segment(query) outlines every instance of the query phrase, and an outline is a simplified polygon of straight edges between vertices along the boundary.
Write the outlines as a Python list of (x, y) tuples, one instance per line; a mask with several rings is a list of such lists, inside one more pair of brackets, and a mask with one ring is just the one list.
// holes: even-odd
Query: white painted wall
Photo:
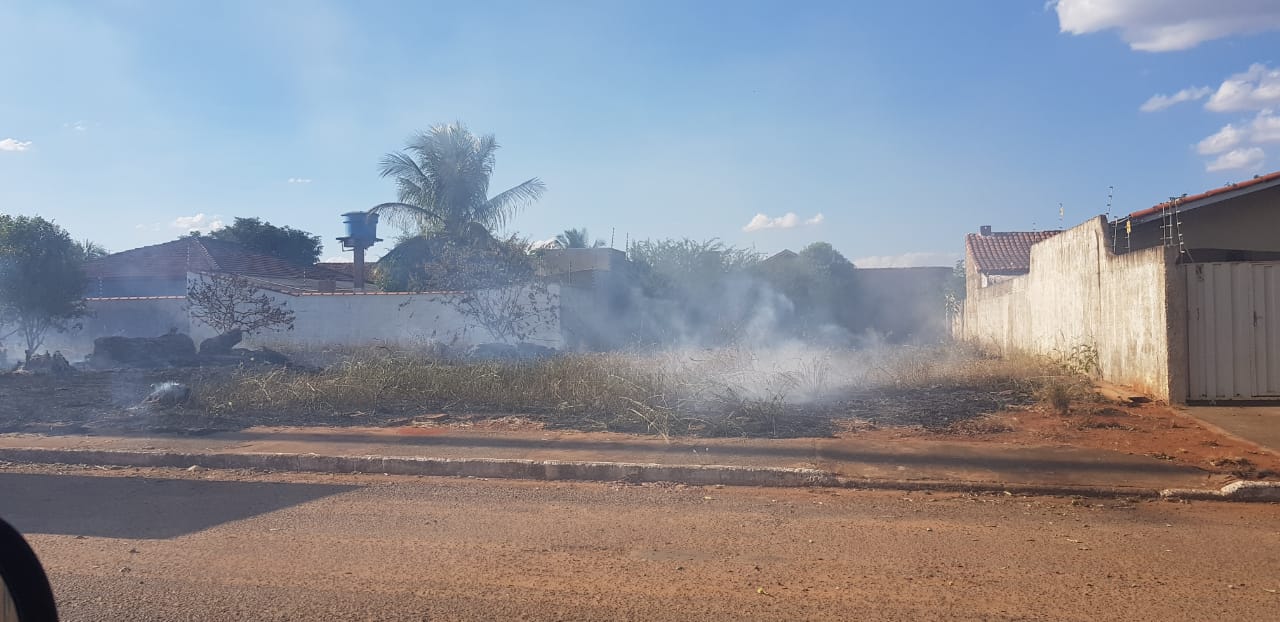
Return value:
[[(152, 337), (164, 334), (172, 330), (185, 333), (190, 330), (190, 322), (187, 315), (185, 297), (166, 297), (161, 298), (109, 299), (90, 299), (85, 302), (89, 314), (78, 321), (82, 328), (64, 333), (50, 332), (39, 351), (59, 351), (71, 361), (81, 360), (91, 352), (94, 338), (107, 336)], [(24, 347), (14, 336), (5, 342), (9, 360), (20, 359)]]
[[(294, 329), (286, 331), (265, 332), (244, 341), (247, 348), (263, 345), (297, 350), (338, 346), (384, 345), (394, 347), (414, 347), (433, 342), (463, 346), (499, 341), (484, 328), (459, 310), (458, 303), (463, 293), (311, 293), (295, 295), (269, 291), (268, 295), (294, 312)], [(559, 316), (559, 286), (549, 285), (545, 296), (527, 287), (520, 287), (520, 300), (533, 294), (537, 305), (554, 309), (547, 322), (540, 323), (526, 341), (555, 348), (563, 347)], [(193, 319), (190, 333), (197, 343), (215, 334), (215, 330)], [(201, 275), (193, 274), (188, 277), (195, 280)], [(476, 295), (487, 295), (483, 290)]]

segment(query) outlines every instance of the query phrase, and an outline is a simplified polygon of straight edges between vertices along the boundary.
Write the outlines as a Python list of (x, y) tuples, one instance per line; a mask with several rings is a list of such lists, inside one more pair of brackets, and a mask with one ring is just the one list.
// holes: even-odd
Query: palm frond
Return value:
[(367, 211), (386, 218), (388, 223), (401, 229), (419, 231), (426, 229), (432, 223), (440, 220), (440, 216), (433, 210), (416, 205), (400, 202), (390, 202), (377, 205)]
[(507, 220), (526, 205), (540, 199), (546, 191), (545, 184), (539, 179), (535, 177), (530, 179), (491, 198), (487, 202), (490, 224), (499, 227), (505, 226)]

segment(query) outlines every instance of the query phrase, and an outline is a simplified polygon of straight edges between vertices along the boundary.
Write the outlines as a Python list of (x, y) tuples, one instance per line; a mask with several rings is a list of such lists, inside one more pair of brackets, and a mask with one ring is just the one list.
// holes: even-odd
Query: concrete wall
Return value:
[(959, 329), (961, 338), (1005, 352), (1017, 350), (1048, 354), (1082, 345), (1096, 347), (1102, 377), (1164, 399), (1185, 397), (1184, 333), (1185, 295), (1174, 265), (1176, 250), (1157, 247), (1120, 255), (1111, 254), (1106, 220), (1100, 216), (1031, 247), (1031, 273), (983, 288), (968, 288)]
[[(278, 303), (294, 311), (294, 329), (285, 331), (264, 332), (245, 340), (246, 347), (266, 346), (306, 349), (340, 346), (382, 345), (396, 347), (411, 347), (437, 342), (461, 347), (500, 340), (474, 319), (463, 313), (458, 306), (465, 293), (311, 293), (296, 295), (277, 292), (266, 292)], [(539, 320), (531, 323), (532, 332), (526, 341), (555, 348), (562, 348), (563, 342), (559, 318), (559, 286), (549, 285), (545, 295), (530, 288), (519, 288), (514, 292), (521, 309), (527, 312), (532, 306), (545, 311)], [(198, 321), (192, 321), (191, 335), (197, 342), (215, 334), (214, 330)], [(498, 289), (474, 293), (479, 296), (500, 296)]]
[[(497, 341), (482, 325), (461, 312), (458, 303), (463, 294), (451, 293), (288, 294), (276, 292), (265, 292), (276, 301), (295, 312), (294, 330), (258, 334), (245, 341), (245, 347), (272, 346), (305, 349), (339, 346), (383, 345), (413, 347), (433, 341), (460, 346)], [(81, 360), (91, 352), (94, 338), (106, 336), (152, 337), (174, 330), (189, 334), (196, 343), (215, 334), (214, 329), (189, 318), (186, 297), (153, 297), (126, 299), (88, 299), (87, 304), (90, 314), (79, 322), (82, 328), (64, 333), (50, 333), (40, 351), (60, 351), (71, 361)], [(559, 286), (550, 284), (545, 295), (525, 288), (515, 292), (521, 308), (527, 310), (532, 305), (544, 310), (527, 341), (556, 348), (564, 345), (560, 322)], [(23, 347), (14, 337), (3, 343), (9, 361), (20, 360)], [(494, 290), (478, 292), (482, 297), (500, 295)]]
[[(63, 333), (53, 332), (46, 339), (41, 351), (60, 351), (70, 360), (81, 360), (92, 351), (92, 343), (95, 338), (106, 336), (149, 337), (161, 335), (173, 330), (186, 333), (190, 331), (190, 323), (186, 313), (185, 297), (163, 297), (155, 298), (87, 299), (86, 304), (89, 315), (79, 320), (80, 328)], [(23, 347), (14, 337), (7, 340), (10, 360), (20, 358)]]

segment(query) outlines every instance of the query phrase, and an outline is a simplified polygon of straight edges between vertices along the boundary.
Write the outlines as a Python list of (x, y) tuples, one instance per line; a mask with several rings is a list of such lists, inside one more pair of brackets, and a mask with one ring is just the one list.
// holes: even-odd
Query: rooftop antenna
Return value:
[(615, 247), (616, 227), (611, 227), (611, 234), (609, 246), (611, 249)]
[(1059, 220), (1060, 228), (1062, 228), (1064, 217), (1065, 212), (1064, 211), (1064, 207), (1062, 202), (1059, 202)]
[(1106, 211), (1105, 213), (1108, 220), (1110, 220), (1110, 211), (1113, 203), (1114, 185), (1109, 185), (1106, 206)]

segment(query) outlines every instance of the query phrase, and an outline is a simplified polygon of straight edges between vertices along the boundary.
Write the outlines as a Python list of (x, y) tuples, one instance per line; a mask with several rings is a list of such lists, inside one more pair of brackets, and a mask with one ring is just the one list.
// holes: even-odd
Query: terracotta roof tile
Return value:
[[(1280, 170), (1268, 174), (1256, 176), (1252, 179), (1230, 184), (1194, 195), (1178, 198), (1179, 204), (1183, 205), (1215, 196), (1223, 193), (1246, 189), (1252, 186), (1280, 179)], [(1171, 205), (1172, 201), (1167, 201), (1145, 209), (1131, 213), (1128, 218), (1135, 219), (1154, 214)]]
[(966, 248), (973, 257), (979, 272), (990, 273), (1024, 273), (1030, 271), (1030, 253), (1032, 245), (1057, 234), (1060, 231), (1016, 232), (994, 232), (987, 235), (977, 234), (968, 234), (966, 238)]
[[(353, 280), (355, 272), (354, 262), (321, 262), (316, 264), (317, 267), (321, 267), (342, 275), (347, 280)], [(365, 280), (370, 283), (374, 278), (374, 270), (376, 265), (376, 261), (367, 261), (365, 264)]]
[(182, 277), (188, 272), (222, 272), (251, 276), (275, 278), (300, 278), (344, 280), (343, 275), (323, 267), (303, 266), (272, 256), (252, 251), (236, 243), (204, 237), (185, 237), (171, 242), (124, 251), (88, 262), (85, 269), (90, 278), (125, 278), (129, 277), (174, 278)]

